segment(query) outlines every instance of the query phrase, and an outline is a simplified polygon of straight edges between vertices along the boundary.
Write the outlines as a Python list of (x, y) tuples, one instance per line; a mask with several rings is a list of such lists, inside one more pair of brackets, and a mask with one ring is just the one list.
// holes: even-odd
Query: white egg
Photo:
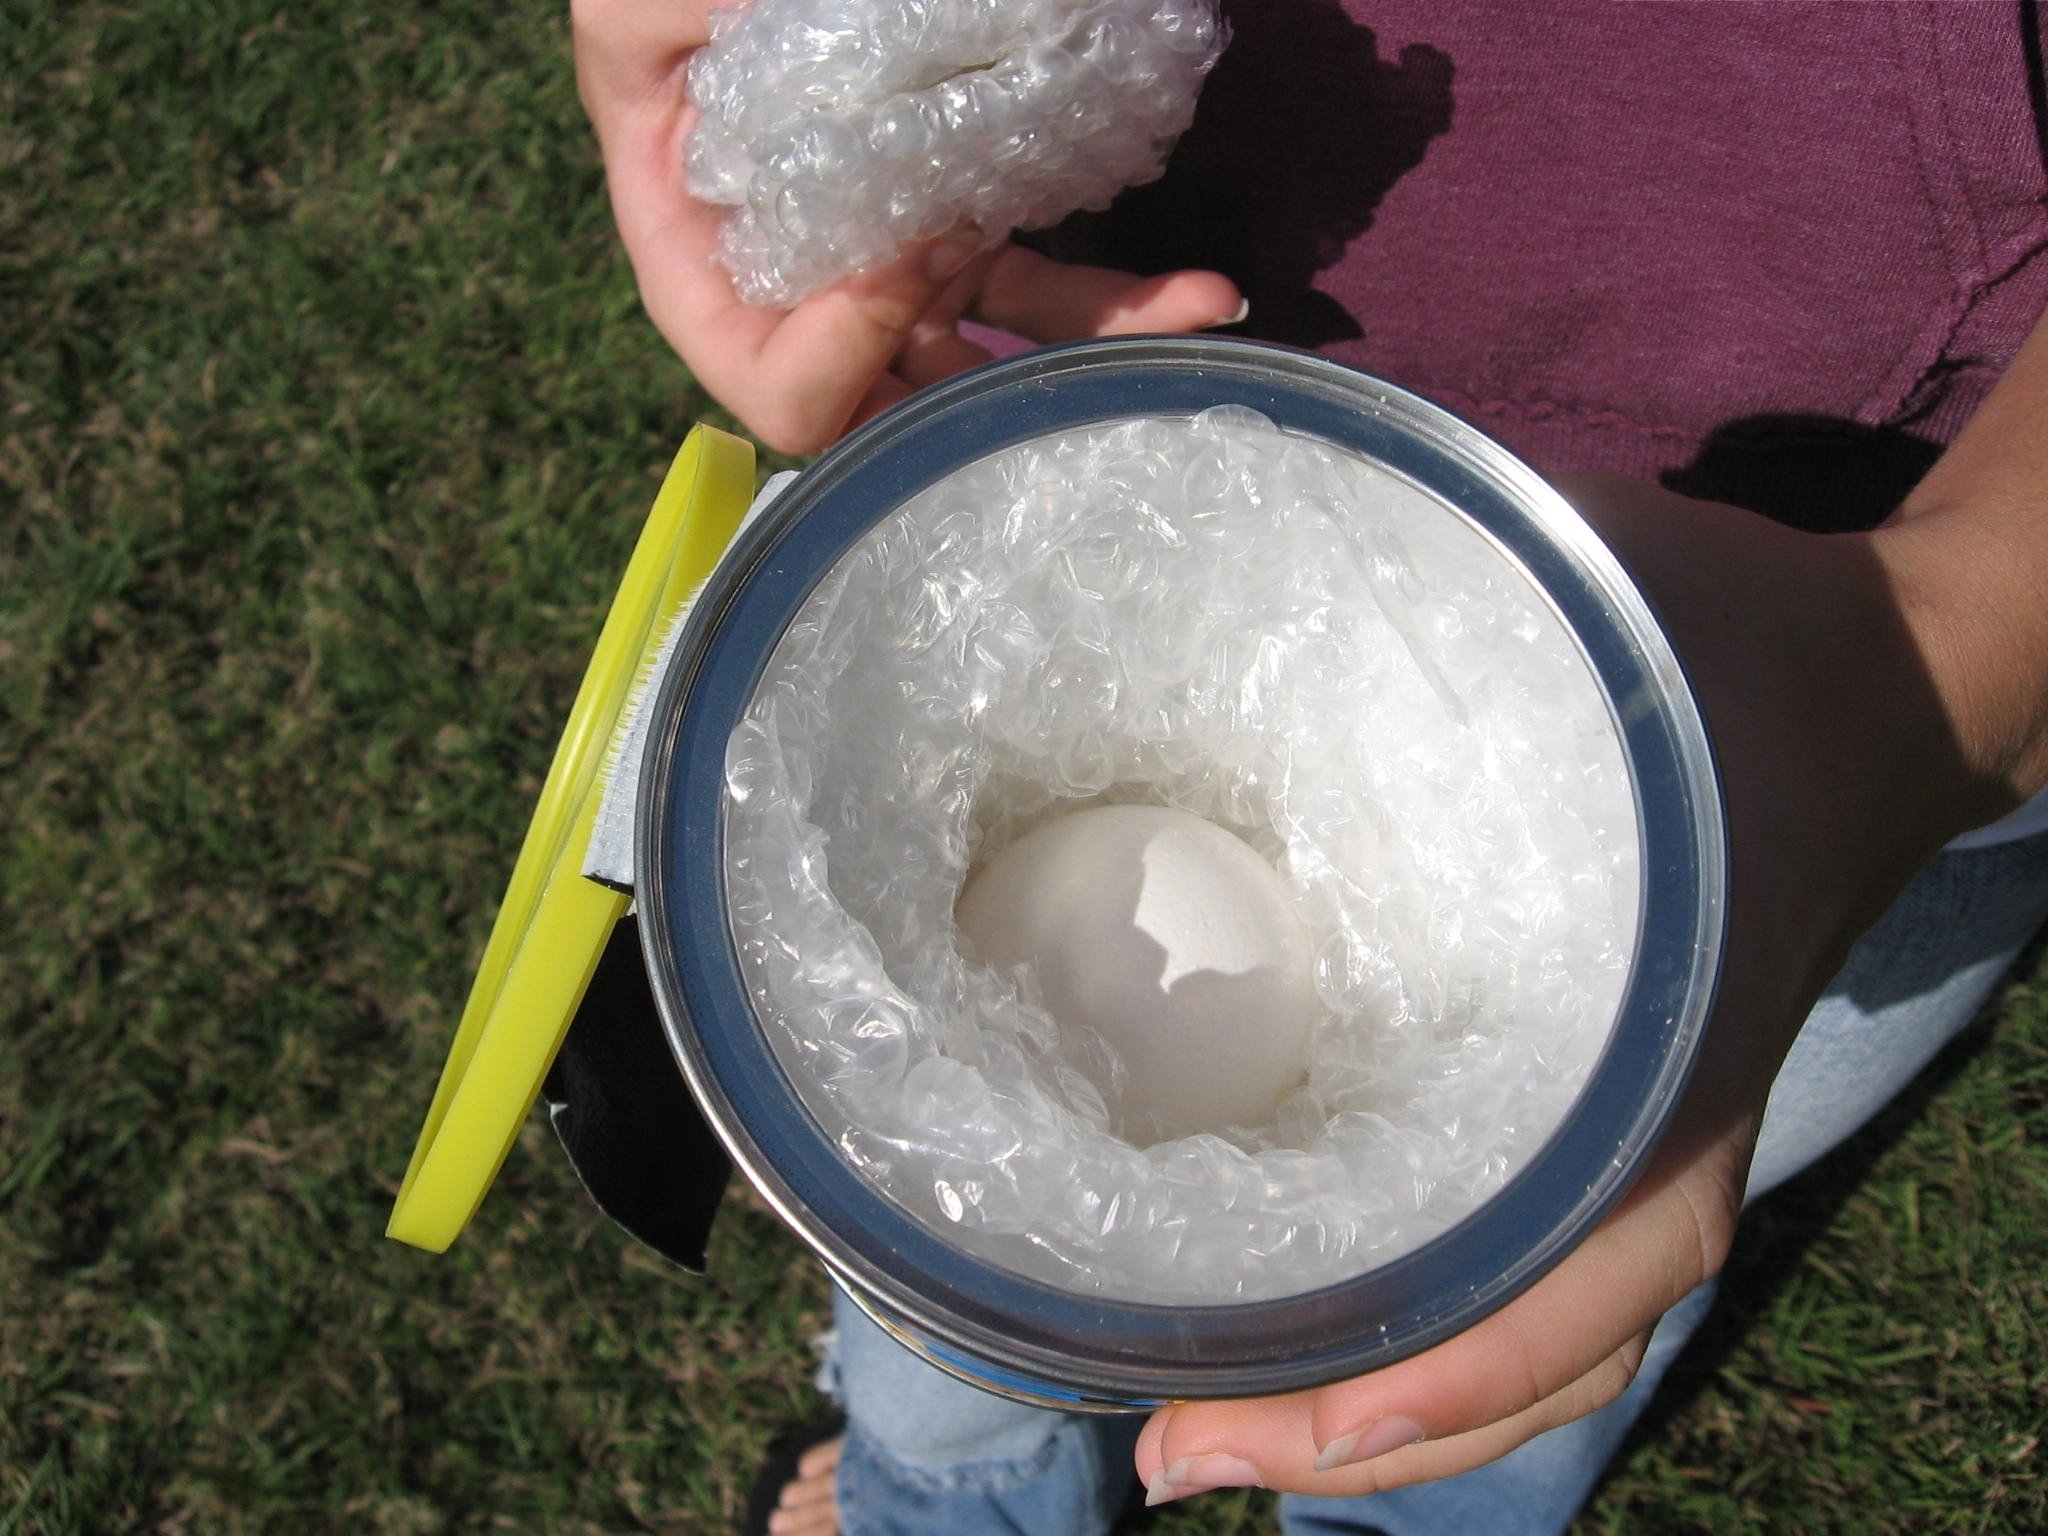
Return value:
[(1313, 984), (1313, 943), (1278, 873), (1240, 838), (1189, 812), (1146, 805), (1087, 808), (1043, 824), (1004, 848), (971, 876), (954, 914), (971, 958), (1003, 971), (1034, 965), (1041, 999), (1060, 1026), (1094, 1029), (1120, 1054), (1129, 1075), (1117, 1113), (1121, 1132), (1141, 1144), (1232, 1126), (1271, 1124), (1279, 1098), (1303, 1078), (1311, 1030), (1323, 1011)]

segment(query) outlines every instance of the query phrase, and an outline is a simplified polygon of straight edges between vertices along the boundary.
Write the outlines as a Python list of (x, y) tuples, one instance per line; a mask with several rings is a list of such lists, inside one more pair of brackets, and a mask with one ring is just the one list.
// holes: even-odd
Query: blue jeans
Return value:
[[(835, 1296), (837, 1340), (826, 1374), (847, 1411), (848, 1431), (838, 1473), (840, 1521), (848, 1536), (1101, 1536), (1110, 1529), (1130, 1492), (1138, 1416), (1073, 1416), (1013, 1403), (960, 1382), (906, 1352), (842, 1296)], [(1971, 1020), (2028, 939), (2048, 918), (2048, 833), (1992, 847), (1944, 853), (1926, 868), (1858, 946), (1804, 1026), (1773, 1088), (1747, 1192), (1753, 1200), (1842, 1142), (1909, 1081)], [(1452, 1479), (1355, 1499), (1282, 1498), (1280, 1523), (1288, 1536), (1456, 1536), (1476, 1530), (1499, 1536), (1554, 1536), (1568, 1526), (1605, 1465), (1712, 1304), (1712, 1282), (1692, 1292), (1661, 1321), (1631, 1388), (1606, 1409), (1543, 1435), (1491, 1465)]]

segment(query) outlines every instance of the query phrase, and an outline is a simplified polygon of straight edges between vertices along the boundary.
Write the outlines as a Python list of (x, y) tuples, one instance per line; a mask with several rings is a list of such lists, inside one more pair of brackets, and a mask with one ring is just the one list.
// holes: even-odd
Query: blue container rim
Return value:
[[(1383, 1367), (1463, 1330), (1528, 1288), (1586, 1236), (1632, 1184), (1680, 1098), (1713, 1002), (1724, 936), (1727, 857), (1721, 795), (1705, 724), (1681, 666), (1648, 603), (1598, 536), (1536, 472), (1473, 425), (1395, 385), (1309, 353), (1221, 337), (1147, 337), (1075, 343), (991, 364), (923, 392), (844, 440), (801, 475), (742, 536), (697, 601), (657, 699), (643, 772), (637, 858), (642, 936), (653, 990), (678, 1063), (733, 1160), (857, 1299), (947, 1368), (1010, 1394), (1073, 1406), (1142, 1406), (1177, 1398), (1263, 1394), (1304, 1388)], [(912, 1216), (841, 1158), (790, 1084), (755, 1018), (734, 950), (724, 891), (724, 755), (774, 646), (818, 581), (873, 524), (955, 469), (1029, 439), (1129, 416), (1189, 414), (1236, 405), (1379, 462), (1454, 508), (1521, 567), (1569, 626), (1608, 699), (1635, 787), (1643, 875), (1636, 954), (1611, 1038), (1564, 1122), (1502, 1191), (1421, 1248), (1352, 1279), (1277, 1300), (1182, 1307), (1126, 1302), (1058, 1289), (988, 1264)]]

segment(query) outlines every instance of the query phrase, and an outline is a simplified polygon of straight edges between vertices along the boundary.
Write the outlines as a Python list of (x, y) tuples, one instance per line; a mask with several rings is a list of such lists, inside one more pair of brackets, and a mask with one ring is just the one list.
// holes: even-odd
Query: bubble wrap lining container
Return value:
[[(898, 1203), (984, 1261), (1064, 1287), (1133, 1302), (1206, 1303), (1290, 1296), (1361, 1273), (1420, 1246), (1494, 1194), (1561, 1121), (1605, 1042), (1627, 979), (1639, 891), (1633, 795), (1605, 699), (1563, 626), (1528, 580), (1493, 545), (1427, 493), (1347, 452), (1228, 406), (1191, 418), (1134, 418), (1023, 444), (956, 471), (877, 524), (818, 585), (780, 641), (727, 751), (726, 885), (733, 936), (758, 1017), (804, 1101), (842, 1153)], [(1018, 982), (962, 959), (950, 915), (970, 865), (1050, 814), (1107, 799), (1172, 804), (1235, 829), (1276, 864), (1315, 934), (1323, 1004), (1309, 1076), (1271, 1125), (1138, 1148), (1113, 1133), (1120, 1067), (1102, 1041), (1061, 1032)]]
[(690, 193), (704, 201), (733, 208), (722, 226), (718, 255), (747, 303), (786, 306), (844, 276), (883, 264), (904, 244), (971, 223), (994, 235), (1052, 224), (1076, 209), (1100, 209), (1125, 187), (1155, 179), (1192, 117), (1197, 95), (1225, 40), (1212, 0), (757, 0), (713, 12), (713, 39), (692, 61), (687, 90), (700, 115), (686, 149)]

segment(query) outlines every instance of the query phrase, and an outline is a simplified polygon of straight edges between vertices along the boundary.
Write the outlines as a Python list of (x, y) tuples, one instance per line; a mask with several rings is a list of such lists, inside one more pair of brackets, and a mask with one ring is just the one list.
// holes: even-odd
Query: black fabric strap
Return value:
[(674, 1059), (647, 979), (636, 921), (629, 917), (618, 924), (541, 1091), (551, 1122), (578, 1176), (601, 1210), (633, 1237), (692, 1273), (704, 1273), (710, 1228), (731, 1172), (731, 1163), (701, 1115)]

